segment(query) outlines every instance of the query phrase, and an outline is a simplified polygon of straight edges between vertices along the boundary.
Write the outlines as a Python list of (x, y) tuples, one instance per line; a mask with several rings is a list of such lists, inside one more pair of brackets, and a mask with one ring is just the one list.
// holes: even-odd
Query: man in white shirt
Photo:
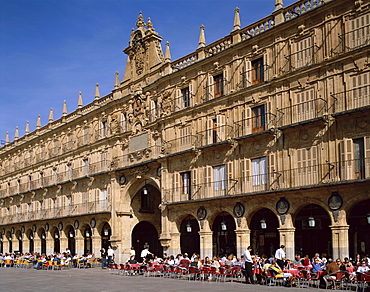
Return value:
[(282, 244), (278, 250), (277, 249), (275, 255), (276, 261), (279, 266), (282, 270), (286, 267), (285, 266), (286, 255), (284, 250), (285, 246), (283, 245)]
[(142, 261), (143, 263), (145, 258), (146, 260), (147, 255), (150, 254), (149, 249), (148, 251), (148, 247), (144, 249), (141, 251), (141, 255)]
[(113, 261), (114, 255), (114, 251), (111, 246), (109, 246), (107, 251), (108, 261), (108, 267)]
[(252, 249), (252, 247), (250, 246), (248, 246), (244, 253), (245, 274), (246, 282), (247, 284), (248, 282), (248, 277), (251, 284), (255, 284), (254, 283), (252, 268), (253, 260), (251, 255), (250, 253)]

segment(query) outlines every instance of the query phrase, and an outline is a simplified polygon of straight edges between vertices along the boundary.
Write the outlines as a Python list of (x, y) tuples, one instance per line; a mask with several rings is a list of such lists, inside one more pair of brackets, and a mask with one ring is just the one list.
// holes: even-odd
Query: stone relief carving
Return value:
[(131, 169), (130, 172), (133, 176), (137, 178), (141, 178), (144, 175), (148, 173), (150, 169), (149, 168), (148, 166), (142, 166), (142, 167)]

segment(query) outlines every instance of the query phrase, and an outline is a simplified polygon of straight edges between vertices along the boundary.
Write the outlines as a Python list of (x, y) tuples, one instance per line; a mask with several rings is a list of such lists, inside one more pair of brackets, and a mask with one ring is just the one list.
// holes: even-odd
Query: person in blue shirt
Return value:
[(316, 258), (312, 263), (312, 271), (313, 273), (317, 273), (318, 271), (322, 271), (322, 267), (326, 264), (322, 262), (320, 262), (320, 260)]

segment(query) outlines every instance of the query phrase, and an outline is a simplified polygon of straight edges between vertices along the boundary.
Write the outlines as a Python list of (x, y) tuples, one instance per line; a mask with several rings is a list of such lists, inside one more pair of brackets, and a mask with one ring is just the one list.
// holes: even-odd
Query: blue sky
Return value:
[[(55, 120), (62, 116), (63, 101), (66, 99), (68, 114), (77, 108), (78, 91), (82, 92), (84, 106), (94, 100), (95, 84), (99, 83), (101, 97), (112, 92), (115, 76), (115, 71), (119, 71), (121, 81), (127, 56), (121, 51), (127, 47), (131, 30), (135, 25), (139, 12), (142, 11), (146, 22), (149, 16), (156, 31), (163, 37), (162, 49), (166, 41), (170, 42), (172, 61), (190, 53), (198, 47), (199, 27), (205, 25), (206, 43), (210, 43), (229, 34), (233, 28), (234, 9), (239, 6), (242, 28), (270, 14), (274, 9), (275, 0), (0, 0), (0, 140), (5, 140), (5, 132), (9, 132), (10, 142), (14, 139), (15, 127), (19, 126), (19, 137), (24, 136), (26, 121), (30, 121), (30, 131), (35, 130), (38, 115), (41, 115), (41, 126), (47, 125), (50, 108), (53, 108)], [(285, 7), (297, 1), (283, 0)]]

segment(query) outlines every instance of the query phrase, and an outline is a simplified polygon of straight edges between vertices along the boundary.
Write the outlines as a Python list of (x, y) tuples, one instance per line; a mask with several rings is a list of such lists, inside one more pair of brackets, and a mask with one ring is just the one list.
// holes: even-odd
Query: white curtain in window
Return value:
[(221, 165), (221, 166), (214, 167), (214, 181), (215, 183), (214, 190), (222, 190), (226, 189), (226, 167), (225, 165)]
[(262, 157), (262, 158), (253, 159), (252, 162), (253, 183), (253, 186), (263, 185), (267, 183), (267, 173), (266, 157)]

